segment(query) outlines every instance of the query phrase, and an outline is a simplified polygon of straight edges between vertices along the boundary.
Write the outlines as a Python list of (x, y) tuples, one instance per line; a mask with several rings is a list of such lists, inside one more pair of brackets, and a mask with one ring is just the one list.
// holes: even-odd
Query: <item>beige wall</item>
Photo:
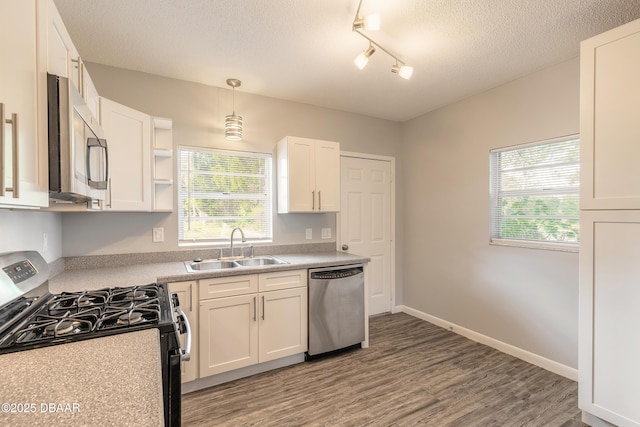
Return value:
[(579, 63), (577, 58), (453, 104), (404, 123), (402, 153), (405, 201), (403, 206), (404, 234), (402, 267), (404, 271), (403, 300), (405, 305), (571, 367), (577, 368), (578, 297), (578, 254), (489, 245), (489, 149), (548, 139), (579, 132)]
[[(224, 139), (223, 130), (224, 115), (231, 113), (232, 103), (231, 90), (224, 89), (96, 64), (88, 64), (88, 69), (100, 95), (152, 115), (172, 118), (174, 126), (174, 144), (234, 149), (274, 153), (276, 142), (284, 136), (290, 135), (341, 142), (341, 150), (392, 156), (396, 156), (400, 148), (401, 123), (394, 122), (276, 99), (242, 93), (242, 88), (236, 91), (236, 112), (243, 116), (245, 128), (242, 142), (231, 142)], [(63, 256), (177, 250), (177, 214), (145, 213), (64, 213), (63, 218)], [(336, 225), (336, 214), (277, 214), (274, 202), (274, 243), (283, 244), (327, 241), (319, 239), (321, 228), (330, 227), (335, 241)], [(165, 227), (165, 243), (152, 243), (152, 227)], [(313, 228), (314, 240), (305, 240), (305, 228)]]

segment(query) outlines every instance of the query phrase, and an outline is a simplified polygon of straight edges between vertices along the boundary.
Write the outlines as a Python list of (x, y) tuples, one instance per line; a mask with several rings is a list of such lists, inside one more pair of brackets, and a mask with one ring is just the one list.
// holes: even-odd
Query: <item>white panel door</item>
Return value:
[(288, 146), (289, 190), (289, 203), (288, 210), (294, 212), (304, 212), (313, 211), (314, 207), (315, 175), (315, 151), (314, 141), (302, 138), (289, 138)]
[(583, 211), (581, 218), (581, 228), (585, 231), (581, 236), (580, 261), (580, 303), (579, 400), (580, 408), (618, 426), (640, 426), (640, 372), (638, 365), (640, 358), (640, 341), (638, 337), (638, 327), (640, 320), (640, 213), (636, 211)]
[(106, 210), (123, 211), (151, 211), (151, 116), (105, 98), (100, 98), (100, 104), (101, 124), (104, 130), (107, 141), (109, 153), (110, 176), (109, 202)]
[(201, 301), (199, 307), (199, 342), (200, 378), (252, 365), (258, 363), (258, 327), (257, 294), (223, 298), (219, 298)]
[(369, 314), (372, 315), (391, 311), (391, 164), (387, 161), (366, 159), (342, 156), (341, 161), (341, 184), (340, 247), (347, 247), (347, 252), (371, 258), (365, 277), (369, 291)]
[(260, 301), (259, 340), (259, 359), (260, 363), (302, 353), (307, 350), (307, 287), (298, 288), (267, 292), (259, 294)]
[(319, 212), (336, 212), (340, 211), (340, 177), (337, 169), (340, 161), (340, 151), (339, 144), (335, 142), (325, 141), (317, 141), (315, 151), (315, 185), (317, 201), (316, 208)]
[(640, 19), (582, 42), (581, 49), (581, 105), (580, 128), (582, 144), (581, 153), (582, 172), (581, 189), (581, 209), (640, 209), (640, 181), (637, 176), (640, 166), (640, 88), (639, 80), (640, 66)]

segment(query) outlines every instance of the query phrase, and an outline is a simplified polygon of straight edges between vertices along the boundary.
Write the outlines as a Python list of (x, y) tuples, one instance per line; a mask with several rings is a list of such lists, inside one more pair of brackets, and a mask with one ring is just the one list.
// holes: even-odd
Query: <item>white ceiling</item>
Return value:
[(355, 0), (54, 0), (78, 50), (85, 60), (225, 88), (227, 78), (237, 78), (243, 81), (238, 91), (278, 98), (398, 121), (405, 121), (439, 107), (579, 55), (579, 41), (640, 17), (640, 0), (364, 0), (361, 15), (381, 11), (382, 30), (366, 33), (416, 70), (409, 82), (389, 72), (394, 60), (379, 50), (372, 56), (367, 67), (359, 72), (352, 61), (369, 44), (350, 29), (358, 4)]

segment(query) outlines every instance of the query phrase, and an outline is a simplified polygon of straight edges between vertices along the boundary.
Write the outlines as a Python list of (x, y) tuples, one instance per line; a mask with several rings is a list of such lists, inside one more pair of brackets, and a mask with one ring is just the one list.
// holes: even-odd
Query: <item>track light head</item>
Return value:
[(354, 62), (358, 69), (362, 70), (367, 64), (369, 60), (369, 58), (375, 51), (376, 50), (374, 46), (370, 43), (369, 47), (363, 52), (355, 58)]
[(380, 29), (381, 23), (381, 18), (379, 13), (375, 13), (365, 16), (364, 18), (358, 17), (354, 20), (352, 27), (352, 31), (361, 30), (367, 30), (376, 31)]
[(399, 65), (397, 62), (396, 64), (392, 66), (391, 71), (396, 74), (405, 79), (408, 80), (410, 79), (413, 73), (413, 67), (408, 66), (403, 64), (404, 65)]

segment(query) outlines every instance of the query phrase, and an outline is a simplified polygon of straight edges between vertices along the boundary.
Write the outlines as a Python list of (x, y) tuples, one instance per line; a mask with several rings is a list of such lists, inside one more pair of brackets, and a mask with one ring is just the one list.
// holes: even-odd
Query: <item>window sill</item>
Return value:
[(489, 245), (517, 247), (532, 249), (549, 250), (553, 251), (577, 253), (579, 252), (579, 244), (555, 243), (536, 242), (523, 240), (501, 239), (490, 239)]

